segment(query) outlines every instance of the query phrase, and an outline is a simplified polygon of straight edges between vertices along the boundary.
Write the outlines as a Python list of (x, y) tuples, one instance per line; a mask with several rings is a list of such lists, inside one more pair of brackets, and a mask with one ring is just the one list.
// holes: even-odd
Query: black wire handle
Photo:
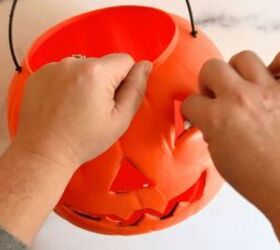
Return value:
[[(8, 33), (9, 41), (9, 45), (11, 56), (15, 66), (15, 70), (19, 73), (22, 71), (22, 67), (20, 65), (15, 52), (13, 40), (13, 26), (14, 16), (18, 0), (13, 0), (13, 1), (9, 17), (9, 30), (8, 28), (9, 35)], [(197, 33), (198, 33), (195, 26), (195, 23), (191, 6), (189, 0), (186, 0), (186, 2), (188, 9), (190, 18), (191, 26), (191, 35), (195, 38), (197, 37)]]
[(18, 3), (18, 0), (14, 0), (12, 4), (12, 5), (9, 17), (9, 28), (8, 30), (9, 34), (8, 33), (9, 41), (9, 45), (10, 51), (12, 58), (13, 61), (15, 65), (16, 70), (19, 74), (22, 70), (22, 67), (20, 65), (16, 56), (16, 55), (13, 42), (13, 25), (14, 15), (17, 3)]
[(189, 0), (186, 0), (186, 2), (188, 9), (190, 18), (191, 26), (191, 34), (195, 39), (197, 36), (198, 31), (196, 30), (195, 23), (192, 10), (191, 5)]

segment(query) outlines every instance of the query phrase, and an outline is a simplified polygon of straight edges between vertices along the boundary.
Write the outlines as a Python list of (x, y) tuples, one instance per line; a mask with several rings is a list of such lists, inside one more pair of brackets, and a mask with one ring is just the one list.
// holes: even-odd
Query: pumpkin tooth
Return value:
[(103, 220), (107, 222), (119, 225), (123, 220), (123, 219), (115, 217), (110, 216), (106, 216), (102, 218), (104, 219)]
[(160, 219), (158, 216), (156, 216), (149, 214), (144, 214), (141, 219), (137, 222), (137, 225), (141, 226), (142, 224), (146, 224), (148, 222), (149, 225), (149, 222), (153, 222), (158, 221), (159, 223)]
[[(191, 210), (191, 203), (187, 202), (179, 202), (176, 209), (173, 214), (174, 215), (180, 214), (185, 211), (186, 211), (186, 208), (189, 207), (187, 208)], [(191, 212), (190, 212), (191, 214), (193, 213)]]
[(175, 203), (173, 207), (168, 211), (166, 212), (164, 216), (160, 217), (161, 220), (167, 219), (171, 217), (175, 212), (178, 206), (178, 203)]

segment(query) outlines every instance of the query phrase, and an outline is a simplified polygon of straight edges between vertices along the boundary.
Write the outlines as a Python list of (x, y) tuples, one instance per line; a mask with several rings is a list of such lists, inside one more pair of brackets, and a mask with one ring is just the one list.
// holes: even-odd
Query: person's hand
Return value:
[(268, 68), (269, 70), (273, 75), (275, 79), (279, 81), (280, 79), (280, 53), (279, 51), (278, 55), (277, 55), (269, 66)]
[(280, 53), (275, 59), (273, 63), (267, 68), (254, 52), (247, 51), (234, 56), (228, 64), (215, 59), (211, 60), (204, 65), (200, 75), (201, 94), (191, 96), (182, 104), (182, 114), (196, 126), (202, 130), (205, 139), (209, 146), (209, 150), (215, 164), (221, 175), (241, 193), (263, 211), (268, 217), (280, 216), (280, 90), (280, 82), (275, 79), (280, 72)]
[(18, 132), (10, 146), (0, 158), (0, 225), (19, 239), (29, 245), (50, 211), (54, 208), (64, 191), (75, 170), (83, 163), (99, 155), (109, 147), (125, 132), (138, 109), (145, 94), (146, 85), (152, 66), (151, 62), (145, 61), (137, 63), (127, 54), (112, 54), (99, 59), (87, 59), (67, 58), (58, 63), (49, 64), (39, 70), (29, 79), (25, 88), (23, 102), (21, 108)]
[(81, 164), (99, 155), (111, 146), (127, 129), (139, 107), (145, 92), (147, 80), (152, 67), (151, 63), (147, 61), (135, 63), (131, 56), (124, 54), (112, 54), (99, 59), (78, 59), (73, 57), (64, 59), (60, 62), (47, 65), (30, 77), (25, 90), (20, 119), (18, 134), (14, 142), (21, 147), (59, 163), (71, 166), (74, 170)]

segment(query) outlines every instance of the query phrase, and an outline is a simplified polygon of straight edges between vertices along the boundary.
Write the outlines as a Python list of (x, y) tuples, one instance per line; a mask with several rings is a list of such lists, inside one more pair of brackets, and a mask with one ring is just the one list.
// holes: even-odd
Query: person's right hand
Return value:
[(113, 54), (97, 59), (79, 59), (72, 57), (64, 59), (60, 62), (47, 65), (30, 77), (25, 90), (20, 117), (19, 132), (13, 143), (61, 164), (71, 166), (71, 171), (76, 169), (81, 164), (99, 155), (109, 147), (125, 132), (138, 109), (144, 96), (148, 77), (152, 67), (151, 63), (147, 61), (135, 63), (131, 56), (124, 54)]
[(280, 74), (280, 53), (275, 59), (268, 69), (257, 55), (251, 52), (243, 52), (233, 57), (228, 64), (222, 61), (214, 59), (205, 64), (200, 75), (201, 94), (189, 97), (182, 105), (182, 114), (196, 126), (201, 129), (208, 144), (211, 155), (217, 168), (224, 178), (243, 195), (263, 211), (274, 222), (278, 220), (276, 230), (280, 229), (280, 113), (280, 82), (273, 77)]

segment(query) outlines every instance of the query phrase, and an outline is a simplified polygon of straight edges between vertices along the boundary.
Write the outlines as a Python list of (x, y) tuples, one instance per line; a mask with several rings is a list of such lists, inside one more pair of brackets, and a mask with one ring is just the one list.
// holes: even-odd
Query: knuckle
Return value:
[(68, 64), (73, 63), (74, 60), (77, 60), (72, 57), (66, 57), (64, 58), (59, 62), (63, 64)]
[[(261, 95), (270, 95), (270, 93), (264, 93), (262, 90), (258, 89), (251, 89), (253, 88), (249, 89), (238, 90), (234, 92), (232, 102), (233, 100), (233, 103), (228, 113), (232, 115), (244, 112), (248, 114), (249, 114), (253, 115), (258, 113), (258, 108), (264, 97)], [(265, 97), (268, 98), (270, 97)]]
[(213, 135), (215, 135), (219, 136), (226, 130), (233, 125), (237, 117), (239, 117), (241, 109), (231, 101), (227, 100), (228, 101), (223, 101), (223, 105), (221, 105), (221, 103), (217, 104), (210, 110), (209, 111), (209, 118), (211, 119), (208, 119), (209, 124), (208, 125)]
[(78, 69), (78, 73), (81, 73), (83, 75), (95, 77), (95, 76), (99, 75), (103, 68), (101, 64), (97, 61), (99, 60), (96, 60), (92, 61), (87, 61), (81, 64)]
[(52, 63), (51, 63), (44, 65), (37, 71), (33, 74), (31, 74), (28, 78), (28, 82), (35, 82), (39, 80), (40, 81), (42, 81), (42, 76), (44, 80), (45, 79), (47, 74), (49, 78), (55, 74), (57, 74), (58, 70), (59, 70), (58, 63), (54, 62)]
[(245, 91), (239, 89), (235, 89), (235, 92), (234, 90), (233, 95), (235, 103), (239, 105), (240, 106), (244, 107), (249, 105), (250, 103), (250, 99)]
[[(260, 92), (261, 97), (261, 101), (260, 103), (265, 111), (268, 112), (275, 110), (277, 104), (275, 104), (275, 100), (279, 99), (279, 92), (278, 87), (277, 85), (272, 88), (266, 88), (261, 91)], [(277, 87), (277, 89), (274, 88)]]
[(130, 54), (126, 53), (120, 53), (118, 54), (121, 58), (122, 57), (128, 61), (131, 61), (129, 62), (133, 63), (136, 61), (134, 59)]
[(43, 72), (52, 70), (56, 68), (58, 64), (59, 63), (53, 62), (51, 63), (47, 63), (49, 64), (44, 65), (40, 68), (38, 72)]
[(62, 59), (59, 63), (58, 61), (58, 66), (60, 70), (66, 71), (68, 72), (71, 67), (71, 64), (72, 66), (75, 62), (73, 58), (69, 57)]

